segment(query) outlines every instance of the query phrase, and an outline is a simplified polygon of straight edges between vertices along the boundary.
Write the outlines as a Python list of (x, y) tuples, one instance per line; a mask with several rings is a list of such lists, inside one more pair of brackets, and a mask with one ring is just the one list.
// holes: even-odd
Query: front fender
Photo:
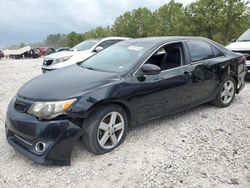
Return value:
[(83, 117), (83, 118), (87, 117), (90, 113), (98, 107), (104, 104), (112, 102), (118, 102), (123, 104), (127, 106), (129, 105), (124, 96), (127, 93), (122, 92), (121, 86), (118, 84), (112, 84), (104, 87), (98, 88), (95, 89), (87, 93), (80, 97), (77, 103), (72, 107), (68, 113)]

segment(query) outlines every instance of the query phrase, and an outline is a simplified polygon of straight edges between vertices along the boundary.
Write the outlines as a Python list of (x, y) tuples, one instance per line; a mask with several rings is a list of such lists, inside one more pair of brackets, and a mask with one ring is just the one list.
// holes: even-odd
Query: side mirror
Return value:
[(144, 64), (141, 68), (142, 73), (146, 75), (155, 75), (160, 74), (161, 70), (161, 68), (159, 66), (151, 64)]
[(236, 42), (236, 39), (233, 39), (229, 42), (231, 43)]
[(97, 53), (103, 50), (104, 48), (100, 46), (98, 46), (95, 48), (95, 52), (97, 52)]

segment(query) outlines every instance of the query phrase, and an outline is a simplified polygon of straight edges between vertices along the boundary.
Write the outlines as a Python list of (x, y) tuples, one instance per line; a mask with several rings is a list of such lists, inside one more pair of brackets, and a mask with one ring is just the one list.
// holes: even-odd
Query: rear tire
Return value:
[(231, 77), (228, 77), (223, 83), (221, 88), (220, 88), (219, 92), (214, 101), (211, 103), (220, 108), (228, 107), (232, 102), (234, 98), (236, 91), (236, 84), (235, 80)]
[(107, 153), (113, 150), (121, 144), (125, 139), (127, 133), (128, 123), (127, 115), (123, 108), (118, 105), (107, 105), (109, 106), (104, 106), (100, 108), (90, 115), (84, 122), (82, 127), (83, 131), (82, 142), (86, 149), (91, 152), (97, 155)]

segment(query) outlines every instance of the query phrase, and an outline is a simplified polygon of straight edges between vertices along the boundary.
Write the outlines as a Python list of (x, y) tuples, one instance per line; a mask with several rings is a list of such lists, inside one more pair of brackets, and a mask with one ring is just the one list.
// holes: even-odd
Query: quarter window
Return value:
[(188, 41), (187, 44), (191, 55), (192, 61), (193, 62), (209, 59), (214, 58), (214, 54), (211, 47), (208, 43), (199, 41)]
[(220, 57), (225, 55), (221, 54), (223, 53), (221, 52), (216, 48), (212, 46), (211, 46), (215, 57)]

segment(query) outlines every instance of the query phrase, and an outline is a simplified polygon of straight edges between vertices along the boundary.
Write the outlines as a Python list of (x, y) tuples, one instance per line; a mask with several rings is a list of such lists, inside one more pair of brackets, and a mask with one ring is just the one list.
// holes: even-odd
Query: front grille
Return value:
[(14, 106), (15, 110), (19, 111), (20, 112), (26, 112), (28, 110), (31, 105), (32, 104), (30, 104), (16, 100), (14, 103)]
[(235, 52), (244, 54), (248, 54), (248, 58), (247, 56), (246, 60), (250, 60), (250, 51), (232, 51)]
[(48, 66), (52, 64), (54, 60), (47, 60), (45, 59), (43, 63), (43, 65), (44, 65)]

